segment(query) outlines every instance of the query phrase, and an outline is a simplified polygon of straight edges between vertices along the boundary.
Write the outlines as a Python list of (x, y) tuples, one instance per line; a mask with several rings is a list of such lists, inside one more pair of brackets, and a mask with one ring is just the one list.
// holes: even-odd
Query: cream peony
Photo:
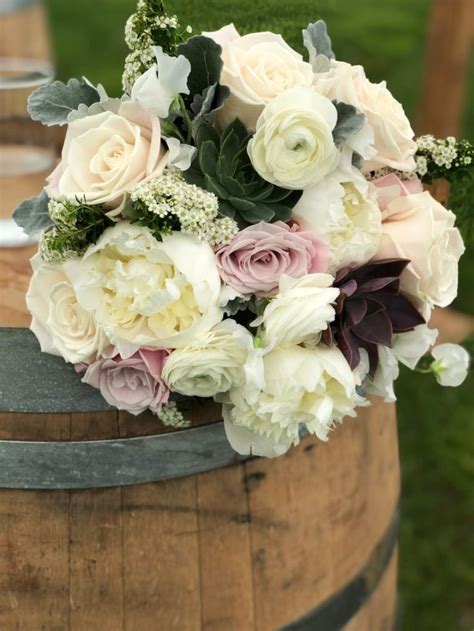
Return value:
[(253, 347), (253, 338), (247, 329), (239, 325), (233, 320), (227, 319), (215, 327), (209, 332), (192, 341), (188, 346), (174, 351), (167, 359), (163, 374), (164, 379), (171, 391), (188, 396), (211, 397), (242, 385), (244, 378), (244, 368), (250, 351)]
[(259, 117), (266, 105), (277, 96), (290, 89), (311, 86), (313, 79), (313, 71), (311, 65), (303, 60), (301, 55), (288, 46), (281, 36), (268, 32), (250, 34), (240, 37), (233, 24), (214, 33), (203, 34), (214, 39), (223, 47), (222, 56), (224, 64), (220, 82), (230, 88), (232, 94), (218, 113), (217, 123), (222, 129), (238, 117), (250, 131), (254, 131)]
[(311, 350), (297, 346), (275, 349), (263, 358), (265, 383), (262, 389), (256, 392), (246, 387), (231, 390), (225, 398), (223, 410), (227, 437), (232, 446), (238, 453), (270, 457), (282, 455), (293, 445), (298, 444), (300, 427), (326, 441), (335, 421), (341, 421), (346, 415), (355, 416), (355, 406), (365, 404), (364, 399), (357, 394), (355, 378), (341, 351), (321, 345)]
[(330, 251), (329, 271), (334, 274), (345, 266), (360, 266), (366, 263), (377, 253), (380, 243), (382, 231), (382, 220), (374, 187), (365, 180), (361, 173), (354, 170), (338, 170), (316, 185), (306, 190), (293, 210), (293, 216), (303, 227), (328, 244)]
[(218, 305), (221, 284), (212, 247), (180, 232), (164, 237), (162, 242), (158, 242), (148, 229), (122, 222), (105, 231), (97, 243), (89, 248), (81, 260), (71, 260), (63, 265), (71, 280), (82, 307), (93, 314), (123, 358), (127, 358), (141, 348), (176, 348), (186, 346), (199, 335), (207, 332), (223, 318)]
[(362, 66), (352, 66), (344, 62), (331, 61), (331, 67), (328, 72), (316, 74), (314, 84), (318, 92), (331, 99), (335, 99), (352, 105), (365, 114), (368, 124), (372, 127), (374, 134), (374, 145), (376, 154), (364, 164), (364, 170), (369, 171), (388, 166), (398, 170), (407, 171), (414, 170), (416, 165), (414, 158), (417, 146), (414, 140), (414, 133), (401, 104), (395, 99), (386, 86), (386, 82), (375, 84), (368, 80)]
[(318, 183), (338, 166), (340, 154), (334, 143), (332, 132), (337, 122), (337, 110), (330, 100), (307, 88), (289, 90), (269, 103), (258, 120), (256, 133), (250, 141), (248, 147), (248, 152), (254, 167), (261, 177), (274, 184), (289, 189), (303, 190)]
[(123, 204), (126, 192), (135, 184), (143, 180), (161, 175), (168, 164), (174, 160), (183, 168), (188, 168), (194, 153), (188, 150), (186, 158), (182, 163), (180, 152), (177, 147), (179, 142), (171, 138), (171, 151), (163, 144), (159, 119), (144, 109), (138, 102), (121, 102), (116, 111), (107, 111), (75, 120), (69, 124), (62, 153), (62, 159), (56, 170), (49, 178), (48, 195), (60, 200), (83, 200), (91, 204), (103, 204), (112, 210), (117, 210)]
[(328, 274), (311, 274), (297, 280), (286, 276), (281, 277), (279, 292), (269, 303), (264, 310), (263, 315), (253, 322), (252, 326), (262, 327), (261, 337), (266, 346), (290, 346), (296, 344), (309, 343), (314, 344), (318, 342), (321, 334), (335, 318), (335, 311), (333, 306), (339, 294), (339, 289), (332, 287), (333, 277)]
[(427, 320), (433, 306), (447, 307), (457, 295), (458, 281), (458, 262), (465, 249), (462, 238), (455, 225), (455, 215), (447, 210), (428, 193), (424, 192), (398, 198), (389, 203), (385, 211), (385, 219), (382, 226), (382, 239), (376, 259), (395, 258), (408, 258), (411, 262), (402, 275), (402, 290), (409, 294)]
[(70, 278), (65, 272), (63, 265), (47, 263), (41, 261), (40, 255), (36, 255), (32, 260), (33, 273), (26, 299), (28, 308), (32, 314), (31, 329), (38, 339), (43, 352), (62, 356), (67, 362), (74, 363), (88, 362), (94, 360), (110, 343), (103, 331), (97, 326), (93, 314), (87, 311), (80, 306)]

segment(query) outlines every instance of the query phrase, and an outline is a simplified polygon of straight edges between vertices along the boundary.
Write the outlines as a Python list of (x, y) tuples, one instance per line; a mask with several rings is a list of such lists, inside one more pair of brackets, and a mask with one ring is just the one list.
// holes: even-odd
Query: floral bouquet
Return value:
[(426, 357), (438, 334), (428, 326), (433, 307), (449, 305), (457, 295), (458, 263), (465, 247), (453, 215), (422, 188), (436, 177), (459, 178), (468, 176), (474, 152), (468, 141), (436, 140), (431, 135), (416, 139), (402, 107), (383, 84), (370, 83), (362, 67), (335, 60), (326, 26), (321, 20), (303, 30), (306, 59), (290, 47), (280, 35), (267, 32), (241, 36), (233, 25), (194, 37), (156, 0), (141, 0), (126, 26), (126, 41), (131, 50), (123, 74), (124, 95), (114, 99), (85, 79), (42, 86), (28, 100), (31, 117), (47, 125), (67, 125), (61, 160), (41, 195), (20, 205), (14, 216), (28, 234), (40, 233), (39, 253), (32, 260), (34, 272), (27, 297), (34, 332), (44, 352), (55, 354), (74, 364), (83, 381), (98, 389), (110, 405), (136, 415), (150, 409), (163, 423), (183, 428), (188, 423), (175, 403), (184, 397), (212, 398), (222, 404), (227, 438), (238, 453), (276, 456), (298, 443), (302, 430), (326, 441), (335, 425), (367, 403), (367, 394), (395, 400), (393, 385), (401, 364), (433, 372), (443, 385), (459, 385), (466, 375), (469, 356), (460, 346), (441, 345)]

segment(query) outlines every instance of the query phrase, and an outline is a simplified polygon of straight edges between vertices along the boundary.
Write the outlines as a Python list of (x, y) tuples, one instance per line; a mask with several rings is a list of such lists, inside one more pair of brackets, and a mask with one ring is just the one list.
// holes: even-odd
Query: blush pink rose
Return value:
[[(136, 416), (149, 409), (156, 414), (169, 399), (169, 391), (162, 378), (163, 366), (169, 352), (155, 349), (142, 349), (127, 359), (122, 359), (120, 355), (110, 358), (99, 359), (86, 367), (86, 371), (82, 381), (100, 390), (102, 395), (109, 405), (128, 412)], [(76, 369), (80, 372), (84, 369), (83, 365), (78, 365)]]
[(414, 177), (408, 180), (401, 180), (395, 173), (391, 173), (375, 179), (371, 182), (376, 188), (378, 196), (378, 204), (381, 212), (384, 212), (389, 204), (395, 199), (409, 195), (423, 192), (423, 185), (421, 181), (418, 177)]
[(302, 230), (296, 222), (291, 226), (280, 221), (271, 224), (262, 222), (248, 227), (238, 233), (230, 243), (217, 249), (216, 255), (219, 272), (224, 282), (242, 294), (254, 293), (259, 296), (271, 294), (278, 290), (280, 277), (286, 275), (296, 279), (309, 274), (327, 271), (329, 262), (329, 247), (310, 232)]

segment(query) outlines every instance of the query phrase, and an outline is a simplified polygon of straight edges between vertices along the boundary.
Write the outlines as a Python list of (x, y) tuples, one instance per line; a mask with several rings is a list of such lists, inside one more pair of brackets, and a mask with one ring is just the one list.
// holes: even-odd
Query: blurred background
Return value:
[[(403, 479), (400, 579), (400, 608), (403, 629), (425, 631), (472, 630), (474, 626), (474, 456), (474, 384), (473, 375), (461, 388), (454, 390), (438, 388), (431, 376), (413, 375), (405, 371), (397, 384), (400, 444)], [(167, 7), (178, 14), (182, 23), (192, 25), (195, 33), (214, 30), (232, 20), (241, 33), (262, 30), (281, 32), (291, 46), (303, 52), (301, 29), (319, 18), (326, 20), (338, 59), (364, 65), (371, 81), (387, 80), (389, 88), (403, 104), (414, 125), (426, 132), (420, 107), (428, 28), (433, 0), (357, 0), (206, 0), (169, 0)], [(73, 3), (62, 0), (47, 0), (58, 78), (63, 80), (84, 75), (94, 83), (101, 82), (111, 95), (119, 95), (121, 88), (121, 76), (126, 50), (123, 39), (124, 23), (136, 6), (135, 0), (83, 0)], [(455, 308), (466, 313), (474, 313), (474, 255), (471, 248), (462, 260), (460, 295)], [(474, 91), (474, 65), (471, 59), (460, 135), (474, 141), (474, 110), (472, 106)], [(462, 76), (455, 72), (444, 88), (448, 95)], [(455, 13), (456, 0), (444, 0)]]

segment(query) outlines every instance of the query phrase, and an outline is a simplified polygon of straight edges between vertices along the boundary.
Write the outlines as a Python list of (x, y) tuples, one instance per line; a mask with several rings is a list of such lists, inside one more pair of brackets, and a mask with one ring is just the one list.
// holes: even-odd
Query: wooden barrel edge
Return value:
[[(398, 502), (393, 518), (388, 528), (382, 538), (375, 547), (369, 558), (363, 566), (358, 574), (351, 579), (345, 586), (327, 600), (300, 618), (282, 627), (279, 631), (314, 631), (318, 629), (326, 631), (340, 631), (364, 607), (376, 590), (389, 565), (396, 550), (399, 533), (400, 519), (399, 503)], [(397, 611), (394, 611), (394, 628), (396, 628)]]

